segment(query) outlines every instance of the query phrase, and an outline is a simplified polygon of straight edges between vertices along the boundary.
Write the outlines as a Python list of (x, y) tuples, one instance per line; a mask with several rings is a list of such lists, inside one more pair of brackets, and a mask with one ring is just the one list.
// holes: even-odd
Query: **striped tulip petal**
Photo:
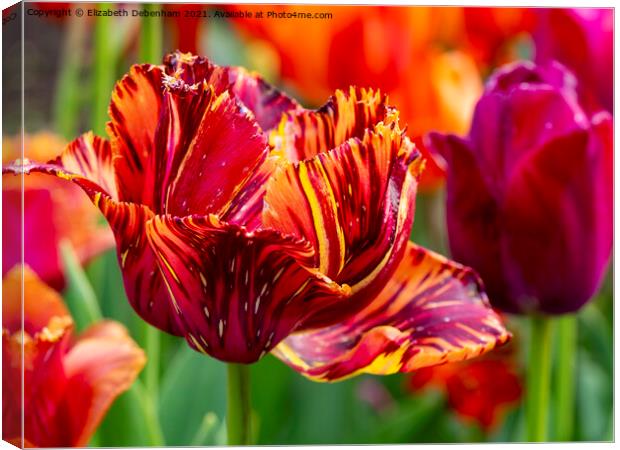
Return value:
[(312, 263), (313, 251), (308, 242), (284, 236), (274, 231), (247, 232), (244, 228), (220, 222), (215, 216), (196, 216), (181, 218), (166, 216), (155, 216), (147, 225), (148, 239), (157, 256), (160, 267), (169, 289), (177, 323), (192, 348), (225, 361), (248, 363), (254, 362), (292, 332), (303, 327), (306, 320), (318, 311), (342, 300), (349, 292), (316, 271), (306, 268)]
[(302, 161), (334, 148), (344, 143), (348, 139), (353, 137), (362, 138), (366, 130), (385, 119), (390, 110), (386, 103), (387, 97), (378, 91), (362, 89), (351, 87), (348, 92), (337, 90), (325, 105), (317, 110), (301, 110), (289, 112), (284, 115), (278, 127), (271, 133), (270, 141), (275, 150), (285, 156), (292, 161)]
[(217, 92), (229, 91), (251, 112), (257, 122), (263, 130), (268, 131), (278, 125), (283, 113), (302, 109), (300, 105), (294, 100), (268, 83), (255, 73), (251, 73), (240, 67), (223, 67), (217, 66), (204, 57), (183, 53), (178, 51), (168, 55), (164, 60), (165, 70), (168, 75), (177, 74), (186, 84), (191, 85), (205, 81), (214, 86)]
[[(204, 113), (194, 129), (192, 140), (187, 147), (174, 177), (166, 183), (167, 187), (164, 212), (174, 215), (183, 215), (216, 213), (221, 214), (228, 210), (235, 201), (235, 197), (252, 178), (264, 163), (268, 153), (267, 140), (251, 117), (243, 112), (239, 104), (226, 91), (218, 96), (211, 90), (207, 90), (208, 101), (204, 108)], [(185, 123), (171, 124), (171, 136), (175, 130), (181, 133)], [(168, 145), (175, 145), (168, 137)]]
[(351, 319), (330, 327), (293, 335), (281, 343), (273, 353), (291, 367), (310, 378), (320, 381), (333, 381), (353, 376), (360, 373), (383, 374), (412, 371), (423, 367), (475, 357), (510, 339), (497, 314), (490, 307), (479, 278), (472, 270), (450, 261), (441, 256), (410, 243), (406, 254), (395, 275), (375, 301)]
[(155, 132), (157, 128), (162, 107), (162, 90), (161, 83), (163, 72), (156, 66), (146, 64), (132, 66), (129, 72), (115, 86), (109, 108), (109, 112), (111, 120), (106, 127), (110, 137), (113, 151), (116, 156), (115, 167), (119, 185), (119, 192), (123, 201), (142, 203), (144, 197), (149, 201), (149, 192), (144, 191), (145, 181), (145, 173), (149, 160), (149, 155), (153, 154), (155, 147)]
[(278, 171), (268, 184), (263, 213), (263, 225), (306, 238), (311, 242), (316, 251), (314, 264), (326, 275), (341, 284), (349, 284), (357, 299), (353, 304), (337, 305), (342, 311), (329, 311), (330, 314), (352, 314), (371, 300), (383, 287), (397, 266), (404, 252), (413, 221), (417, 176), (423, 165), (418, 152), (413, 145), (400, 131), (395, 123), (385, 125), (381, 123), (365, 133), (362, 139), (351, 139), (336, 149), (318, 155), (311, 159), (296, 163), (290, 163)]
[[(181, 215), (217, 213), (236, 222), (256, 221), (257, 211), (262, 205), (263, 185), (273, 168), (273, 164), (266, 164), (268, 149), (267, 141), (248, 106), (239, 102), (233, 89), (242, 79), (230, 81), (229, 68), (217, 67), (201, 57), (197, 63), (170, 63), (170, 56), (164, 70), (155, 66), (135, 66), (117, 85), (110, 109), (112, 120), (108, 128), (117, 160), (115, 166), (119, 179), (119, 199), (147, 205), (153, 212)], [(137, 112), (137, 108), (156, 111), (155, 117), (142, 119), (139, 131), (125, 124)], [(250, 102), (260, 102), (247, 85), (240, 83), (239, 87)], [(136, 158), (135, 148), (143, 149), (144, 158)]]

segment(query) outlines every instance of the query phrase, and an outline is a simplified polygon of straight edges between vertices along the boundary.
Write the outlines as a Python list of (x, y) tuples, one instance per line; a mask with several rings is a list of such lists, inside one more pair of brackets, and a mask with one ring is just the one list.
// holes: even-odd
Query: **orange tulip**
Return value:
[[(41, 281), (28, 267), (16, 266), (3, 279), (2, 327), (3, 413), (3, 439), (22, 447), (54, 447), (85, 446), (88, 442), (115, 398), (130, 387), (145, 363), (145, 355), (129, 336), (125, 328), (116, 322), (104, 321), (90, 327), (76, 339), (72, 334), (73, 322), (59, 294)], [(23, 293), (24, 327), (21, 329), (22, 289)], [(22, 429), (22, 407), (24, 420)], [(22, 378), (23, 382), (23, 404), (22, 399)]]

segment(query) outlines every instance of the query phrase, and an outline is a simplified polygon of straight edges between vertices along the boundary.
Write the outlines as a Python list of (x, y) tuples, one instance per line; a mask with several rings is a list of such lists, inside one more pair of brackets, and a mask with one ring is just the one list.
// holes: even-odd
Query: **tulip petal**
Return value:
[(603, 112), (595, 120), (590, 131), (579, 131), (551, 141), (520, 162), (513, 175), (508, 181), (505, 201), (503, 255), (511, 264), (504, 264), (515, 298), (522, 297), (521, 309), (524, 313), (531, 309), (551, 314), (574, 312), (590, 299), (600, 285), (608, 263), (612, 246), (613, 226), (613, 169), (612, 120), (609, 114)]
[[(66, 441), (66, 430), (60, 425), (63, 421), (61, 403), (67, 395), (66, 388), (66, 374), (64, 369), (63, 358), (69, 345), (73, 323), (71, 318), (67, 316), (61, 317), (55, 316), (50, 321), (47, 326), (33, 336), (25, 335), (23, 344), (24, 372), (23, 376), (24, 432), (25, 438), (38, 446), (57, 447), (63, 446)], [(21, 340), (18, 334), (13, 336), (13, 345), (21, 345)], [(13, 348), (12, 355), (19, 356), (20, 352)]]
[[(3, 384), (3, 439), (17, 439), (24, 433), (25, 439), (43, 446), (62, 446), (62, 429), (48, 426), (54, 421), (58, 411), (57, 404), (65, 394), (65, 376), (62, 363), (62, 357), (68, 344), (73, 321), (64, 307), (60, 295), (44, 284), (28, 267), (17, 266), (9, 272), (3, 280), (3, 328), (2, 332)], [(22, 294), (24, 313), (24, 329), (21, 328)], [(23, 288), (21, 282), (22, 274), (24, 278)], [(22, 423), (21, 411), (25, 414)]]
[(527, 62), (522, 62), (509, 65), (499, 71), (489, 80), (486, 93), (477, 104), (472, 124), (470, 138), (486, 178), (495, 191), (502, 192), (503, 180), (510, 175), (520, 159), (550, 140), (576, 130), (587, 125), (587, 118), (576, 102), (575, 95), (572, 91), (575, 80), (560, 66), (539, 67)]
[[(23, 250), (23, 262), (27, 264), (42, 278), (48, 283), (56, 288), (60, 289), (63, 284), (62, 270), (58, 256), (57, 246), (62, 234), (57, 221), (53, 220), (43, 222), (41, 218), (55, 218), (57, 210), (55, 206), (53, 193), (47, 188), (33, 187), (30, 179), (23, 180), (24, 187), (22, 192), (21, 180), (14, 179), (10, 180), (3, 179), (2, 200), (3, 211), (2, 222), (4, 239), (2, 249), (2, 266), (4, 275), (12, 268), (22, 263), (22, 248)], [(87, 206), (92, 207), (84, 197), (80, 199), (86, 201)], [(39, 177), (47, 178), (51, 182), (47, 176), (38, 174)], [(21, 240), (22, 228), (25, 239)], [(82, 196), (81, 192), (77, 193)]]
[(448, 167), (452, 168), (452, 175), (447, 178), (446, 215), (451, 255), (454, 260), (471, 267), (475, 267), (485, 283), (486, 290), (494, 305), (505, 311), (516, 311), (519, 307), (503, 294), (507, 290), (501, 253), (501, 217), (499, 193), (489, 189), (485, 175), (481, 171), (477, 158), (468, 141), (453, 135), (445, 135), (432, 132), (428, 137), (428, 144), (445, 158)]
[(68, 383), (67, 388), (71, 394), (65, 397), (65, 407), (66, 415), (64, 425), (71, 437), (71, 446), (85, 446), (115, 398), (121, 393), (129, 388), (146, 362), (145, 354), (135, 343), (122, 325), (112, 322), (101, 322), (87, 330), (67, 354), (64, 361)]
[(21, 340), (21, 333), (10, 334), (4, 329), (2, 338), (3, 344), (2, 352), (3, 366), (3, 424), (2, 435), (4, 440), (21, 440), (22, 435), (28, 441), (39, 447), (48, 446), (59, 447), (63, 446), (63, 430), (59, 427), (53, 426), (58, 413), (58, 404), (65, 394), (66, 379), (62, 363), (62, 357), (69, 338), (70, 318), (69, 321), (51, 331), (46, 329), (43, 335), (33, 338), (27, 335)]
[(33, 336), (47, 326), (53, 317), (70, 317), (69, 313), (60, 295), (54, 290), (41, 281), (37, 275), (27, 266), (14, 266), (3, 278), (2, 289), (2, 327), (12, 334), (22, 329), (22, 292), (23, 294), (23, 330)]
[(143, 197), (151, 194), (144, 189), (145, 183), (145, 173), (148, 166), (149, 156), (154, 153), (155, 145), (155, 134), (158, 124), (162, 106), (162, 70), (156, 66), (146, 64), (132, 66), (129, 72), (115, 86), (109, 108), (110, 121), (106, 127), (111, 139), (112, 150), (117, 157), (115, 168), (118, 179), (118, 188), (121, 200), (131, 202), (142, 203)]
[(147, 161), (144, 170), (144, 183), (141, 202), (155, 212), (160, 212), (166, 210), (170, 189), (170, 184), (176, 175), (185, 155), (195, 136), (195, 132), (212, 98), (212, 91), (204, 86), (196, 86), (188, 92), (183, 91), (184, 84), (173, 79), (164, 81), (162, 88), (163, 92), (158, 124), (154, 132), (152, 152), (146, 157)]
[[(394, 271), (404, 252), (413, 221), (417, 177), (423, 163), (415, 147), (401, 132), (395, 123), (388, 125), (380, 124), (365, 133), (362, 140), (355, 138), (335, 149), (299, 163), (288, 163), (268, 182), (262, 225), (308, 239), (316, 251), (314, 264), (327, 276), (342, 284), (348, 284), (357, 298), (354, 304), (360, 308), (378, 293)], [(341, 313), (333, 311), (329, 314), (354, 313), (349, 303)]]
[(406, 254), (394, 276), (374, 302), (354, 317), (339, 324), (326, 328), (293, 335), (281, 343), (272, 353), (294, 369), (317, 381), (333, 381), (353, 376), (360, 373), (387, 374), (412, 371), (427, 366), (465, 359), (479, 355), (507, 341), (510, 337), (497, 315), (490, 307), (479, 278), (471, 269), (459, 265), (439, 255), (410, 243)]
[(337, 90), (324, 106), (317, 110), (303, 110), (286, 113), (282, 119), (277, 129), (272, 132), (270, 140), (275, 150), (294, 162), (301, 161), (315, 156), (341, 145), (348, 139), (354, 137), (360, 138), (364, 136), (365, 130), (384, 120), (390, 109), (386, 104), (387, 98), (378, 91), (359, 89), (351, 87), (348, 92)]
[(50, 163), (63, 167), (66, 171), (80, 175), (101, 187), (101, 190), (105, 192), (114, 199), (118, 198), (116, 178), (114, 170), (114, 166), (112, 150), (109, 142), (95, 135), (91, 132), (87, 132), (77, 139), (73, 141), (66, 147), (58, 158)]
[(267, 132), (278, 126), (284, 113), (297, 111), (303, 109), (296, 101), (266, 82), (261, 77), (254, 73), (250, 73), (240, 67), (231, 67), (229, 70), (229, 77), (235, 81), (232, 87), (232, 91), (239, 100), (250, 110), (251, 110), (262, 129)]
[(184, 53), (177, 51), (166, 56), (164, 61), (166, 72), (170, 75), (177, 74), (186, 83), (190, 85), (205, 81), (214, 86), (216, 93), (220, 94), (226, 90), (232, 93), (248, 109), (252, 112), (255, 119), (263, 130), (268, 131), (277, 126), (284, 112), (302, 109), (297, 102), (272, 86), (255, 73), (250, 73), (241, 67), (220, 67), (210, 62), (207, 58)]
[(268, 147), (266, 139), (253, 119), (242, 111), (238, 103), (226, 92), (218, 96), (211, 90), (206, 90), (209, 98), (202, 117), (193, 136), (192, 141), (179, 166), (176, 176), (170, 184), (165, 211), (170, 214), (184, 216), (194, 214), (202, 215), (212, 213), (223, 215), (237, 202), (235, 198), (251, 180), (264, 163), (268, 153)]
[(313, 259), (313, 250), (307, 242), (282, 235), (276, 231), (263, 230), (248, 232), (242, 227), (221, 222), (214, 216), (195, 216), (180, 218), (156, 216), (147, 225), (148, 239), (157, 256), (160, 267), (170, 291), (170, 296), (177, 322), (191, 347), (224, 361), (249, 363), (257, 360), (293, 331), (302, 327), (308, 317), (335, 302), (342, 302), (348, 291), (320, 274), (316, 270), (308, 269)]

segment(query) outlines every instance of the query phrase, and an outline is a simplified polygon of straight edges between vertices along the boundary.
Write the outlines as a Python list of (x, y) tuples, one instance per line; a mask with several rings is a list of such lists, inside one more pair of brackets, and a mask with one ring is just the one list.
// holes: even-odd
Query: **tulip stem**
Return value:
[(251, 412), (250, 407), (250, 367), (247, 365), (230, 363), (227, 367), (228, 375), (227, 398), (227, 433), (228, 445), (246, 445), (250, 444), (250, 438), (251, 434), (250, 427)]
[(543, 442), (547, 441), (548, 420), (551, 362), (552, 320), (539, 316), (534, 316), (531, 320), (530, 346), (527, 374), (526, 411), (527, 423), (527, 442)]
[(144, 348), (148, 358), (146, 366), (144, 370), (144, 376), (143, 380), (145, 389), (154, 404), (158, 405), (159, 383), (160, 359), (161, 345), (159, 331), (154, 327), (148, 324), (144, 323)]
[(561, 317), (556, 321), (557, 325), (556, 340), (558, 348), (557, 361), (555, 369), (555, 382), (554, 411), (556, 416), (554, 423), (554, 438), (558, 441), (571, 441), (573, 436), (573, 431), (575, 407), (575, 363), (577, 352), (577, 319), (576, 315), (572, 314)]

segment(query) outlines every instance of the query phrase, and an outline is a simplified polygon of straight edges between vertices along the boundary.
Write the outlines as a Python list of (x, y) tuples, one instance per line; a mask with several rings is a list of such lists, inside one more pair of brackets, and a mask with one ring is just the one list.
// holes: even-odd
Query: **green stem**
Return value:
[[(110, 18), (103, 16), (95, 18), (94, 31), (94, 55), (93, 68), (92, 91), (93, 98), (91, 124), (93, 129), (96, 134), (103, 135), (105, 131), (105, 126), (107, 119), (107, 110), (111, 92), (114, 85), (115, 77), (115, 51), (111, 36), (114, 32)], [(112, 8), (112, 5), (105, 3), (96, 5), (100, 10)]]
[(577, 355), (577, 315), (567, 315), (560, 318), (556, 321), (557, 325), (556, 338), (557, 346), (557, 364), (555, 370), (555, 382), (554, 411), (556, 416), (554, 423), (554, 438), (558, 441), (571, 441), (573, 436), (573, 431), (575, 407), (575, 362)]
[[(141, 22), (140, 43), (140, 58), (143, 63), (157, 64), (161, 62), (162, 54), (163, 33), (162, 24), (162, 19), (155, 17), (144, 17)], [(144, 9), (150, 11), (154, 11), (161, 7), (153, 4), (143, 4)]]
[(144, 346), (146, 353), (148, 356), (148, 360), (143, 373), (144, 386), (147, 393), (151, 398), (154, 404), (158, 404), (159, 382), (160, 354), (161, 347), (159, 331), (154, 327), (144, 322), (143, 321), (144, 335)]
[(227, 432), (228, 445), (249, 445), (251, 433), (250, 428), (250, 369), (249, 365), (233, 364), (232, 363), (227, 366), (228, 371), (227, 400)]
[(150, 446), (164, 446), (165, 444), (163, 433), (159, 419), (157, 409), (152, 397), (146, 391), (141, 383), (137, 380), (132, 387), (141, 404), (142, 412), (142, 418), (145, 423), (149, 440)]
[(86, 30), (86, 20), (78, 18), (71, 18), (68, 22), (67, 30), (65, 35), (61, 57), (60, 71), (58, 77), (54, 97), (54, 118), (56, 131), (66, 139), (73, 139), (79, 130), (80, 104), (80, 71), (84, 56), (84, 45)]
[(527, 374), (526, 409), (527, 421), (527, 442), (543, 442), (547, 440), (550, 380), (551, 358), (552, 321), (546, 317), (534, 316), (531, 320), (530, 347)]

